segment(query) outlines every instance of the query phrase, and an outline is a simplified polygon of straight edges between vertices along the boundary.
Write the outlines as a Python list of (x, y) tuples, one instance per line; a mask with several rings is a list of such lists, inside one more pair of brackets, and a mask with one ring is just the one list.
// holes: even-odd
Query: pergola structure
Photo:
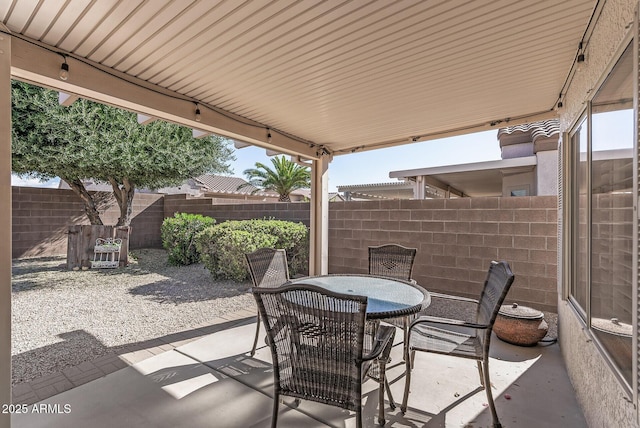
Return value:
[[(333, 156), (461, 134), (555, 117), (584, 55), (584, 46), (599, 18), (605, 2), (596, 0), (536, 1), (501, 0), (488, 2), (403, 0), (399, 1), (331, 0), (323, 2), (286, 0), (265, 1), (83, 0), (7, 0), (0, 4), (0, 189), (0, 273), (0, 403), (10, 403), (11, 199), (10, 172), (11, 108), (10, 79), (17, 79), (137, 112), (145, 117), (166, 120), (292, 156), (312, 166), (310, 273), (326, 273), (328, 228), (327, 176)], [(9, 415), (1, 414), (0, 426), (9, 426)]]

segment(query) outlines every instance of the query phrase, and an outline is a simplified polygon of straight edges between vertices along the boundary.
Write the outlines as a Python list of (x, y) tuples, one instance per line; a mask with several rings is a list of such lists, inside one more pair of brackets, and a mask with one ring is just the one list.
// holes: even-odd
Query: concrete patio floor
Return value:
[[(255, 316), (226, 324), (230, 327), (208, 335), (44, 400), (27, 406), (27, 413), (12, 415), (13, 428), (136, 427), (270, 427), (273, 378), (269, 348), (262, 346), (253, 358), (248, 356), (255, 330)], [(587, 427), (568, 378), (558, 344), (528, 348), (509, 345), (494, 337), (492, 345), (491, 376), (498, 414), (504, 427)], [(492, 423), (484, 391), (480, 389), (477, 368), (474, 361), (422, 353), (417, 354), (407, 414), (403, 415), (399, 409), (405, 384), (404, 365), (400, 363), (402, 346), (395, 346), (392, 355), (393, 361), (388, 372), (392, 392), (398, 407), (393, 411), (386, 402), (387, 427), (487, 427)], [(278, 427), (355, 427), (355, 414), (304, 400), (296, 410), (281, 403)], [(364, 426), (377, 426), (377, 384), (369, 379), (364, 385)]]

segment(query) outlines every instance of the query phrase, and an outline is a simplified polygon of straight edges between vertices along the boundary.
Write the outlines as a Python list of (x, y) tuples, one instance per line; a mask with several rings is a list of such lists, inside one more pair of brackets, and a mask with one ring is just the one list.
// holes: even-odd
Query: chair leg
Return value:
[(491, 388), (490, 376), (489, 371), (489, 361), (488, 357), (483, 361), (484, 381), (485, 391), (487, 396), (488, 404), (492, 415), (493, 425), (494, 428), (501, 428), (502, 426), (499, 421), (496, 410)]
[(406, 361), (408, 357), (408, 351), (409, 329), (409, 319), (408, 317), (404, 317), (403, 326), (403, 361)]
[(280, 396), (279, 398), (279, 393), (275, 392), (274, 391), (273, 406), (271, 428), (275, 428), (277, 427), (277, 423), (279, 406)]
[(382, 362), (379, 362), (379, 384), (378, 388), (379, 402), (379, 423), (382, 427), (386, 423), (384, 411), (384, 393), (386, 389), (389, 400), (391, 409), (395, 409), (396, 407), (388, 382), (386, 378), (386, 363)]
[(395, 410), (396, 406), (396, 404), (393, 398), (388, 381), (385, 376), (384, 384), (389, 399), (390, 407), (393, 410)]
[(250, 356), (254, 356), (255, 352), (256, 352), (257, 344), (259, 336), (261, 320), (260, 318), (260, 314), (258, 312), (257, 319), (257, 323), (256, 332), (252, 349)]
[(480, 381), (482, 387), (486, 387), (484, 377), (482, 365), (482, 362), (479, 360), (477, 360), (477, 365), (479, 373)]
[(411, 359), (407, 354), (407, 358), (405, 363), (406, 365), (405, 382), (405, 386), (402, 404), (401, 407), (401, 411), (404, 415), (406, 413), (408, 401), (408, 397), (410, 389), (411, 373), (412, 363), (415, 357), (415, 351), (411, 354)]
[(380, 374), (380, 381), (378, 389), (379, 400), (379, 412), (378, 419), (379, 425), (383, 426), (385, 424), (384, 407), (384, 401), (385, 381), (383, 380), (383, 376), (382, 369), (380, 369), (381, 373)]

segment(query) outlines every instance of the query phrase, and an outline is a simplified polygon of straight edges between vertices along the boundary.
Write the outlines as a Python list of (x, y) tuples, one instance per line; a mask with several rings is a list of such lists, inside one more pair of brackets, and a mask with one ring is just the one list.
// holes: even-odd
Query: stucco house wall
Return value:
[[(633, 399), (617, 379), (605, 359), (599, 351), (582, 321), (567, 301), (562, 298), (565, 288), (562, 275), (558, 275), (558, 283), (559, 340), (570, 378), (572, 382), (588, 423), (591, 427), (631, 427), (638, 426), (637, 412), (634, 406)], [(609, 0), (604, 5), (601, 14), (596, 23), (585, 54), (587, 59), (585, 65), (574, 77), (563, 101), (563, 106), (559, 111), (561, 132), (569, 131), (585, 108), (585, 101), (594, 90), (616, 56), (626, 37), (633, 28), (634, 12), (638, 2), (633, 0)]]
[(537, 160), (536, 177), (537, 196), (558, 195), (558, 150), (551, 150), (549, 151), (540, 151), (536, 154)]

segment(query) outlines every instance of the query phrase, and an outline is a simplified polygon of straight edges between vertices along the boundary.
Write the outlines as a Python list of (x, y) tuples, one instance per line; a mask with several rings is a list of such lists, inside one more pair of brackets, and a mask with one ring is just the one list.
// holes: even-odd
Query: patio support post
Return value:
[(328, 211), (329, 207), (328, 202), (328, 166), (332, 158), (330, 155), (323, 155), (318, 160), (313, 160), (311, 174), (312, 178), (311, 189), (310, 218), (310, 240), (309, 275), (320, 275), (328, 273)]
[[(11, 37), (0, 33), (0, 112), (0, 174), (0, 242), (3, 242), (0, 246), (0, 405), (11, 404), (11, 270), (12, 260), (11, 256), (12, 232), (11, 219), (12, 215), (11, 192)], [(0, 428), (10, 428), (10, 414), (0, 411)]]
[(416, 178), (414, 190), (414, 199), (425, 199), (425, 185), (424, 176), (416, 176)]

